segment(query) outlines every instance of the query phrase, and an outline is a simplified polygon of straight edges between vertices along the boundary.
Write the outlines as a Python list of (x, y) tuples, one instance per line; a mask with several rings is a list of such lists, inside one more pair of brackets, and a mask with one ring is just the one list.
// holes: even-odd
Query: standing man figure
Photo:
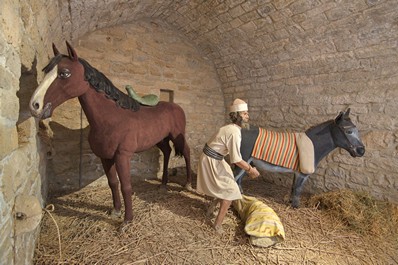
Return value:
[(235, 99), (231, 106), (229, 115), (232, 123), (231, 123), (220, 128), (205, 145), (203, 152), (199, 160), (197, 180), (197, 190), (202, 193), (215, 198), (209, 208), (208, 213), (212, 213), (216, 205), (220, 202), (220, 209), (213, 226), (218, 233), (222, 233), (222, 222), (233, 200), (241, 199), (242, 197), (240, 190), (236, 182), (230, 165), (224, 160), (224, 156), (229, 155), (230, 159), (230, 163), (234, 164), (246, 171), (250, 178), (255, 178), (259, 176), (259, 171), (243, 160), (240, 152), (241, 140), (241, 130), (242, 126), (248, 123), (249, 116), (247, 103), (240, 99)]

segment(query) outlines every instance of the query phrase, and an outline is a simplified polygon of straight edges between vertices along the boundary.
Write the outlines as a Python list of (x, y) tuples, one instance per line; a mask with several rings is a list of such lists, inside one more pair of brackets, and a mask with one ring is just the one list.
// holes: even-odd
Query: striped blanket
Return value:
[(299, 170), (299, 155), (297, 147), (296, 138), (295, 133), (278, 132), (270, 131), (259, 127), (259, 134), (255, 143), (254, 148), (252, 152), (252, 156), (258, 159), (260, 159), (272, 164), (295, 170)]
[(252, 153), (252, 157), (263, 160), (269, 163), (294, 170), (306, 174), (313, 174), (315, 170), (314, 160), (315, 162), (314, 153), (314, 147), (312, 142), (305, 133), (296, 133), (278, 132), (270, 131), (259, 127), (259, 134), (256, 140)]

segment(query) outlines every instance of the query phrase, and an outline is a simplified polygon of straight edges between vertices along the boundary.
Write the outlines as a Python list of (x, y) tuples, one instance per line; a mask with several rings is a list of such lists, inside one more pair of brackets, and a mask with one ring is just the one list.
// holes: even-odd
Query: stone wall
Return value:
[[(222, 110), (237, 96), (249, 101), (252, 123), (277, 130), (301, 131), (313, 125), (334, 117), (339, 111), (351, 106), (353, 120), (359, 127), (367, 151), (363, 158), (352, 158), (344, 151), (336, 150), (325, 159), (305, 187), (307, 191), (317, 192), (345, 188), (368, 191), (376, 197), (398, 202), (398, 133), (397, 114), (398, 26), (397, 20), (398, 8), (394, 0), (313, 1), (309, 0), (262, 1), (242, 0), (220, 1), (184, 1), (162, 0), (105, 1), (101, 0), (86, 1), (2, 0), (0, 6), (0, 156), (0, 264), (27, 264), (31, 263), (37, 230), (19, 235), (15, 233), (16, 222), (13, 211), (16, 198), (21, 195), (34, 195), (44, 207), (48, 184), (69, 188), (79, 174), (86, 176), (88, 181), (101, 175), (101, 169), (84, 140), (88, 129), (75, 100), (58, 108), (52, 121), (40, 123), (31, 118), (27, 106), (33, 90), (43, 77), (42, 69), (51, 57), (51, 43), (55, 42), (62, 51), (65, 39), (75, 45), (79, 53), (121, 87), (128, 83), (133, 85), (140, 93), (155, 92), (164, 87), (175, 91), (175, 101), (183, 106), (188, 116), (188, 135), (191, 146), (194, 166), (203, 143), (214, 130), (226, 120)], [(134, 158), (133, 175), (153, 174), (148, 163), (158, 164), (158, 154), (153, 151)], [(264, 174), (267, 179), (290, 186), (291, 177)], [(79, 161), (80, 156), (84, 158), (84, 166), (70, 166), (69, 160)], [(65, 134), (70, 135), (69, 150), (61, 146)], [(48, 178), (57, 179), (59, 183), (47, 182)], [(112, 64), (103, 63), (102, 58), (108, 59)], [(205, 106), (198, 112), (198, 106)], [(178, 167), (181, 161), (174, 161)]]
[[(31, 264), (34, 252), (36, 239), (39, 229), (37, 228), (30, 232), (19, 233), (20, 222), (16, 217), (15, 207), (17, 198), (29, 195), (34, 199), (26, 202), (38, 201), (43, 207), (46, 194), (46, 155), (47, 147), (45, 143), (38, 138), (39, 127), (37, 122), (31, 117), (28, 108), (29, 99), (37, 84), (37, 78), (42, 79), (42, 74), (38, 72), (36, 66), (43, 66), (43, 62), (48, 59), (46, 40), (51, 36), (52, 28), (48, 23), (49, 19), (57, 20), (50, 11), (54, 6), (45, 2), (36, 1), (31, 5), (30, 1), (6, 1), (0, 1), (0, 97), (0, 232), (0, 264)], [(56, 35), (60, 33), (52, 32)]]
[[(351, 106), (352, 118), (360, 130), (367, 151), (363, 158), (351, 158), (347, 152), (336, 150), (325, 159), (305, 187), (306, 191), (317, 192), (347, 188), (367, 191), (379, 198), (398, 202), (398, 158), (398, 125), (396, 117), (398, 106), (396, 99), (398, 95), (398, 42), (397, 5), (393, 0), (377, 1), (366, 0), (342, 1), (327, 0), (323, 1), (250, 1), (239, 0), (225, 2), (211, 1), (185, 6), (175, 2), (159, 16), (185, 34), (213, 60), (222, 83), (225, 101), (229, 102), (235, 97), (241, 97), (249, 100), (252, 123), (266, 128), (285, 131), (302, 131), (312, 126), (335, 117), (339, 111)], [(290, 186), (291, 177), (264, 174), (268, 180)]]

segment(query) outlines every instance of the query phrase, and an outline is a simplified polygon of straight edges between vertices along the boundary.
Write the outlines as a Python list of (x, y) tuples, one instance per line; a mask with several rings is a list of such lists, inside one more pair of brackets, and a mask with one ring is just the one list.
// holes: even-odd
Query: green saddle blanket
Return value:
[(159, 101), (159, 97), (157, 95), (151, 94), (145, 95), (141, 97), (135, 92), (131, 85), (126, 85), (125, 88), (126, 89), (129, 96), (140, 103), (140, 104), (149, 106), (153, 106), (157, 105)]

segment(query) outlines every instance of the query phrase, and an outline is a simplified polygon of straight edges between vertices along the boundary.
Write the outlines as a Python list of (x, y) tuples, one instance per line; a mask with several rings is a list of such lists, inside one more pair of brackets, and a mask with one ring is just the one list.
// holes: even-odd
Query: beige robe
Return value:
[[(212, 197), (227, 200), (232, 200), (241, 199), (242, 195), (236, 182), (230, 165), (224, 160), (217, 160), (202, 153), (200, 157), (198, 166), (197, 187), (198, 191)], [(230, 124), (220, 128), (206, 144), (215, 151), (224, 156), (229, 154), (231, 163), (235, 163), (241, 161), (242, 159), (240, 151), (241, 139), (241, 134), (240, 127), (234, 124)]]

